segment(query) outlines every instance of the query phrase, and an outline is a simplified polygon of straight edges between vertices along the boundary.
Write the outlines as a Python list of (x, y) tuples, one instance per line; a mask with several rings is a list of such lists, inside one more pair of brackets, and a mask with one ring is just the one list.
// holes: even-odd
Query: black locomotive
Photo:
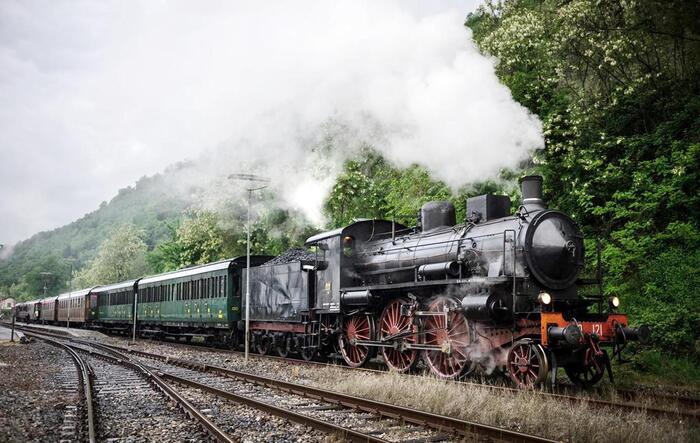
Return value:
[(575, 222), (563, 212), (547, 209), (542, 197), (542, 177), (530, 176), (522, 178), (522, 203), (515, 214), (510, 214), (510, 199), (504, 196), (484, 195), (467, 200), (467, 220), (457, 225), (454, 206), (448, 202), (430, 202), (421, 207), (418, 226), (411, 228), (385, 220), (361, 220), (343, 228), (313, 236), (305, 243), (314, 254), (292, 264), (264, 265), (251, 270), (253, 300), (251, 316), (255, 345), (261, 353), (277, 347), (284, 355), (295, 348), (309, 355), (338, 349), (349, 366), (362, 366), (379, 351), (388, 366), (398, 372), (410, 371), (421, 359), (438, 377), (457, 378), (479, 366), (487, 370), (504, 369), (518, 386), (531, 387), (546, 382), (549, 373), (562, 366), (575, 383), (590, 385), (600, 380), (609, 364), (608, 353), (600, 347), (608, 344), (617, 354), (628, 340), (648, 339), (649, 329), (629, 329), (626, 315), (615, 313), (619, 300), (612, 298), (607, 309), (591, 312), (593, 306), (603, 306), (599, 299), (581, 296), (580, 286), (586, 282), (578, 278), (584, 262), (584, 240)]

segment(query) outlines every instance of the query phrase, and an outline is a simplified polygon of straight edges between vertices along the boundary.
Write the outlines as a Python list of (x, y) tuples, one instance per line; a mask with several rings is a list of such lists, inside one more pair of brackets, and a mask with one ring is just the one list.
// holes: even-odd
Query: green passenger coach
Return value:
[(123, 282), (96, 288), (90, 293), (90, 317), (99, 321), (101, 328), (116, 332), (128, 331), (133, 323), (133, 314), (134, 292), (137, 280), (131, 280)]
[[(141, 334), (148, 335), (182, 337), (188, 340), (195, 336), (204, 337), (207, 341), (234, 346), (238, 343), (240, 336), (238, 325), (242, 319), (241, 306), (242, 299), (241, 286), (241, 275), (245, 272), (246, 260), (245, 256), (214, 263), (198, 266), (140, 279), (137, 283), (137, 320)], [(256, 265), (270, 257), (251, 256), (251, 264)]]

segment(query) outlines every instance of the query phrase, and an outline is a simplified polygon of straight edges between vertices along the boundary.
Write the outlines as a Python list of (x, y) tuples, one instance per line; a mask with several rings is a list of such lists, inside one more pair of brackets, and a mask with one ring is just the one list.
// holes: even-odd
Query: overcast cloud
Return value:
[[(539, 122), (511, 99), (493, 73), (494, 61), (479, 55), (463, 25), (464, 16), (480, 2), (473, 0), (434, 2), (273, 2), (65, 1), (0, 1), (0, 243), (13, 243), (42, 230), (55, 228), (84, 215), (142, 176), (160, 172), (169, 164), (213, 150), (228, 151), (230, 161), (257, 154), (264, 158), (295, 157), (303, 140), (330, 117), (354, 126), (359, 137), (371, 142), (372, 128), (381, 127), (382, 153), (399, 164), (419, 162), (452, 185), (493, 175), (501, 167), (510, 167), (542, 143)], [(292, 201), (301, 200), (299, 191), (315, 185), (303, 182), (298, 189), (288, 189)], [(316, 196), (308, 207), (313, 211), (321, 197)]]

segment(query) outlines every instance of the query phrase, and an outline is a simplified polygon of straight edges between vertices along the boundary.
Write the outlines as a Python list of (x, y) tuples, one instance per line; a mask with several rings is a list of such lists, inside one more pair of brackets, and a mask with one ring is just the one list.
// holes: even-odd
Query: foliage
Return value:
[(653, 327), (658, 347), (680, 353), (698, 349), (700, 296), (697, 291), (698, 231), (700, 200), (698, 166), (700, 157), (700, 24), (696, 19), (700, 13), (700, 4), (693, 1), (613, 1), (575, 0), (562, 3), (554, 0), (489, 2), (466, 20), (481, 50), (498, 58), (497, 74), (512, 91), (514, 98), (541, 117), (545, 128), (546, 148), (533, 156), (536, 169), (545, 175), (546, 194), (552, 205), (576, 216), (588, 236), (600, 236), (605, 242), (603, 259), (606, 270), (606, 293), (620, 295), (634, 322), (649, 322)]
[[(245, 218), (240, 215), (240, 206), (232, 210), (239, 213), (237, 217), (234, 213), (221, 215), (208, 211), (188, 211), (180, 226), (174, 229), (170, 239), (161, 243), (152, 251), (148, 253), (146, 259), (152, 273), (164, 272), (194, 265), (203, 264), (246, 254), (247, 238), (245, 231)], [(292, 247), (302, 245), (304, 240), (316, 232), (304, 220), (288, 210), (263, 206), (252, 220), (251, 239), (251, 254), (278, 254)]]
[[(503, 193), (514, 188), (511, 184), (503, 181), (497, 182), (487, 182), (471, 184), (456, 191), (451, 190), (446, 184), (431, 177), (427, 171), (418, 165), (413, 165), (406, 168), (397, 168), (386, 161), (377, 153), (368, 147), (354, 158), (346, 162), (342, 173), (337, 179), (325, 204), (324, 211), (329, 221), (329, 227), (334, 228), (346, 225), (358, 218), (380, 218), (392, 220), (408, 226), (415, 226), (419, 209), (426, 202), (436, 200), (450, 200), (455, 206), (458, 220), (464, 219), (466, 199), (471, 196), (482, 194), (486, 192)], [(502, 171), (501, 179), (513, 179), (509, 171)], [(515, 196), (511, 195), (513, 202)]]
[(143, 276), (146, 271), (145, 255), (147, 247), (143, 239), (145, 233), (132, 225), (126, 224), (117, 228), (99, 247), (97, 257), (75, 277), (76, 287), (82, 288), (119, 282)]

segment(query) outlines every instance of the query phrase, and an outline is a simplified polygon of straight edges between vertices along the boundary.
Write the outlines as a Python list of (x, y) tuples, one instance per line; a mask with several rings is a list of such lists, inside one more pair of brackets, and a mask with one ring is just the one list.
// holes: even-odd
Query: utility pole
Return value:
[(245, 181), (251, 184), (244, 188), (248, 191), (247, 218), (246, 230), (247, 232), (247, 249), (246, 272), (246, 288), (245, 301), (246, 305), (245, 312), (245, 346), (244, 359), (247, 363), (249, 352), (249, 342), (250, 292), (250, 235), (251, 228), (250, 224), (251, 214), (251, 203), (253, 191), (261, 190), (267, 187), (270, 180), (268, 178), (251, 174), (232, 174), (227, 178), (231, 179)]

